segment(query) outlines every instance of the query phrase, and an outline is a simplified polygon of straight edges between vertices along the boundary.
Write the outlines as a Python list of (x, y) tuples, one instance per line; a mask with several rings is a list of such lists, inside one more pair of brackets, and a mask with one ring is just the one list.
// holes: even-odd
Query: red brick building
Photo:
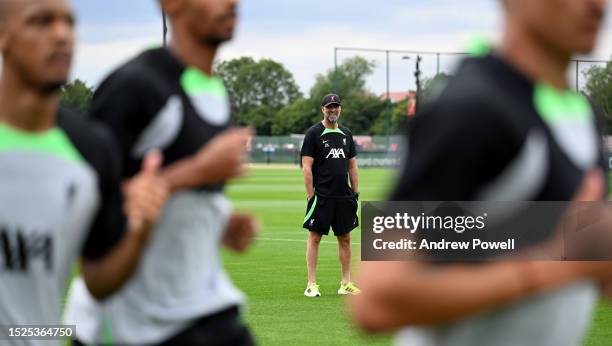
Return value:
[(398, 103), (403, 101), (407, 99), (409, 100), (406, 112), (407, 116), (411, 117), (415, 115), (416, 107), (416, 91), (408, 91), (406, 92), (390, 92), (388, 96), (386, 92), (380, 95), (380, 99), (383, 100), (389, 99), (393, 104)]

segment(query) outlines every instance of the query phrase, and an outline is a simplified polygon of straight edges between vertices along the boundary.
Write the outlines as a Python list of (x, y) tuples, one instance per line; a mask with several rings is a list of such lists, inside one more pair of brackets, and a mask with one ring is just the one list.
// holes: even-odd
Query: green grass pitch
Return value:
[[(344, 299), (336, 294), (340, 280), (340, 267), (337, 255), (337, 244), (333, 236), (324, 237), (320, 248), (317, 275), (317, 281), (321, 286), (322, 298), (307, 298), (302, 295), (306, 284), (305, 248), (306, 232), (301, 227), (306, 205), (302, 176), (298, 167), (269, 168), (259, 167), (252, 170), (249, 177), (236, 181), (229, 186), (227, 191), (237, 210), (249, 211), (257, 215), (263, 223), (262, 232), (254, 247), (245, 255), (237, 255), (225, 252), (224, 257), (225, 266), (235, 282), (249, 297), (245, 318), (260, 345), (388, 345), (391, 341), (390, 335), (373, 337), (360, 334), (346, 317)], [(394, 175), (392, 170), (376, 169), (360, 169), (360, 184), (361, 200), (379, 200), (385, 197)], [(589, 346), (610, 345), (612, 341), (612, 306), (601, 303), (596, 312), (593, 324), (584, 344)], [(353, 233), (353, 270), (358, 265), (360, 256), (360, 233), (357, 229)]]

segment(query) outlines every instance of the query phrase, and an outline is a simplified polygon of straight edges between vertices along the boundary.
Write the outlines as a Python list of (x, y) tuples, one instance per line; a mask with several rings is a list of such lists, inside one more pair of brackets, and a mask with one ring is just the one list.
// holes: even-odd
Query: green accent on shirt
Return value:
[(115, 345), (112, 326), (111, 323), (107, 317), (104, 317), (102, 320), (101, 336), (100, 334), (102, 344), (105, 345)]
[(331, 133), (339, 133), (346, 136), (346, 134), (338, 128), (333, 129), (325, 128), (325, 129), (321, 135), (322, 136)]
[(187, 94), (191, 96), (204, 93), (216, 96), (227, 96), (227, 92), (221, 78), (216, 76), (212, 77), (207, 75), (196, 68), (190, 67), (183, 72), (180, 81), (182, 87)]
[(53, 155), (72, 162), (81, 162), (85, 160), (73, 145), (63, 130), (57, 127), (51, 129), (43, 132), (36, 133), (23, 131), (9, 126), (0, 122), (0, 152), (5, 151), (22, 151), (44, 153)]
[(490, 42), (483, 36), (480, 35), (476, 35), (470, 39), (468, 45), (468, 52), (470, 56), (475, 57), (483, 57), (489, 55), (492, 49)]
[(584, 95), (572, 90), (559, 90), (545, 83), (538, 83), (534, 88), (534, 104), (537, 111), (544, 120), (549, 123), (563, 120), (588, 121), (592, 118), (592, 110), (590, 104)]

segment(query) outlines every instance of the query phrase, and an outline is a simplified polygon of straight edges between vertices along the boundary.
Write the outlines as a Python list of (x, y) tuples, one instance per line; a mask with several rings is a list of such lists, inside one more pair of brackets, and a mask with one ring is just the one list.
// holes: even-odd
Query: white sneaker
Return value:
[(308, 284), (306, 290), (304, 291), (304, 295), (308, 297), (320, 297), (321, 295), (319, 288), (319, 285), (315, 283), (310, 283), (312, 284)]

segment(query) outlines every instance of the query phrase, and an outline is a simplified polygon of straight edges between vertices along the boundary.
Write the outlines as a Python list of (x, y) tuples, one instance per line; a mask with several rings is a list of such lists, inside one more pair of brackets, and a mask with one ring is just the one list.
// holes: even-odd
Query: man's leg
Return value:
[(322, 235), (318, 233), (313, 231), (309, 231), (307, 242), (306, 255), (307, 266), (308, 278), (308, 284), (316, 283), (316, 266), (317, 262), (319, 245), (321, 240)]
[(345, 285), (350, 282), (350, 274), (351, 252), (351, 238), (350, 233), (346, 233), (337, 237), (338, 243), (338, 247), (339, 259), (341, 264), (342, 276), (342, 284)]
[(316, 284), (316, 268), (319, 246), (322, 236), (328, 234), (333, 210), (328, 210), (332, 203), (316, 196), (310, 207), (306, 217), (305, 216), (303, 227), (309, 230), (308, 235), (306, 251), (306, 255), (308, 282), (304, 295), (308, 297), (316, 297), (321, 296), (319, 289), (319, 285)]
[(338, 294), (345, 295), (359, 294), (360, 291), (350, 279), (350, 270), (352, 251), (351, 237), (350, 232), (358, 226), (357, 207), (357, 201), (348, 199), (339, 201), (333, 223), (334, 233), (337, 238), (339, 259), (341, 264), (342, 278)]

